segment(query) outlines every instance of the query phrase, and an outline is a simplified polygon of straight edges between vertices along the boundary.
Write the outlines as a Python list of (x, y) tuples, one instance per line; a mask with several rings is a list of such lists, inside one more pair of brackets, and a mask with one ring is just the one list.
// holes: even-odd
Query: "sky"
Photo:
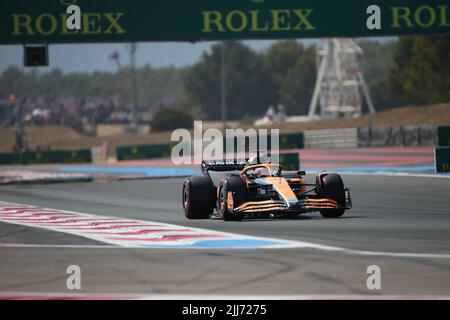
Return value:
[[(73, 72), (85, 72), (102, 71), (117, 72), (117, 65), (108, 57), (115, 51), (119, 52), (122, 65), (129, 65), (129, 55), (127, 52), (127, 45), (123, 43), (118, 44), (69, 44), (49, 45), (49, 55), (50, 67), (36, 67), (38, 73), (44, 73), (56, 68), (61, 69), (64, 73)], [(138, 44), (138, 49), (136, 54), (137, 66), (141, 67), (147, 64), (153, 67), (157, 68), (169, 66), (180, 67), (194, 64), (199, 61), (203, 53), (209, 50), (215, 42), (200, 42), (196, 43), (180, 42), (147, 42)], [(0, 74), (10, 66), (13, 65), (23, 69), (23, 49), (21, 45), (0, 45)], [(276, 41), (274, 40), (248, 40), (243, 42), (256, 51), (262, 51), (266, 49)], [(305, 45), (309, 45), (321, 41), (317, 39), (308, 39), (306, 40), (299, 40)], [(384, 41), (392, 40), (392, 36), (385, 38), (371, 38), (371, 40)]]
[[(49, 55), (50, 67), (37, 67), (39, 73), (44, 73), (52, 69), (57, 68), (65, 72), (91, 72), (95, 70), (115, 72), (117, 69), (115, 62), (108, 58), (115, 51), (119, 52), (121, 63), (126, 66), (129, 62), (129, 57), (126, 44), (120, 44), (77, 44), (49, 45)], [(157, 68), (169, 66), (180, 67), (193, 64), (199, 61), (203, 53), (209, 50), (215, 42), (186, 43), (182, 42), (162, 42), (154, 43), (139, 43), (136, 55), (136, 61), (138, 68), (147, 64), (153, 67)], [(12, 64), (23, 69), (23, 49), (21, 45), (0, 45), (0, 74)], [(276, 41), (270, 40), (250, 40), (243, 42), (256, 51), (264, 50)], [(310, 40), (304, 40), (305, 45), (318, 41)]]
[[(37, 72), (45, 72), (50, 70), (48, 69), (58, 68), (65, 72), (90, 72), (95, 70), (116, 72), (117, 68), (115, 62), (108, 58), (115, 51), (119, 52), (121, 63), (126, 66), (129, 62), (129, 57), (126, 44), (68, 44), (64, 45), (49, 45), (49, 55), (50, 67), (39, 67)], [(201, 56), (204, 51), (209, 51), (211, 47), (215, 42), (185, 43), (177, 42), (166, 42), (162, 43), (139, 43), (136, 55), (136, 61), (138, 68), (147, 64), (156, 68), (168, 66), (180, 67), (193, 64), (200, 60)], [(0, 47), (0, 73), (12, 65), (22, 68), (23, 64), (23, 48), (19, 45), (5, 45)], [(275, 41), (246, 41), (254, 50), (263, 50)]]

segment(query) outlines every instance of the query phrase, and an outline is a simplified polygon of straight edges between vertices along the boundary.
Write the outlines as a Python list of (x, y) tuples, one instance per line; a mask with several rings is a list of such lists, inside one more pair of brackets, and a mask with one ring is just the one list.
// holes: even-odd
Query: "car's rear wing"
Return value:
[(210, 171), (224, 172), (227, 171), (240, 171), (244, 169), (247, 164), (247, 160), (245, 159), (233, 159), (235, 160), (231, 160), (209, 161), (202, 161), (201, 167), (202, 173), (206, 174)]

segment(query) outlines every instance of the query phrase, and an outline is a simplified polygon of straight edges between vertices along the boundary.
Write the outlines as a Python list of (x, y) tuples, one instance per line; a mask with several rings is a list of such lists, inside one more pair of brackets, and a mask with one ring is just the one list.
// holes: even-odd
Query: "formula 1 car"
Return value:
[[(259, 163), (253, 164), (247, 160), (225, 160), (223, 161), (203, 161), (201, 165), (203, 175), (197, 175), (186, 178), (183, 183), (182, 202), (185, 216), (189, 219), (199, 219), (218, 218), (228, 221), (240, 221), (243, 217), (280, 216), (292, 217), (303, 213), (319, 211), (324, 218), (334, 218), (342, 216), (346, 210), (351, 209), (352, 205), (349, 188), (345, 187), (339, 174), (323, 172), (317, 175), (315, 184), (307, 184), (303, 178), (305, 171), (283, 174), (281, 165), (268, 163)], [(209, 171), (228, 172), (226, 176), (222, 178), (218, 186), (215, 186)]]

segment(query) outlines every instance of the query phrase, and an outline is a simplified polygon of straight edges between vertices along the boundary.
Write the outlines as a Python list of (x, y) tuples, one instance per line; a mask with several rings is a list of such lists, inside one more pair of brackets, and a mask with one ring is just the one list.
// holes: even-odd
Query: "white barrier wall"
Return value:
[(436, 144), (436, 128), (432, 125), (419, 125), (415, 126), (392, 127), (382, 128), (362, 128), (340, 129), (304, 131), (304, 148), (346, 148), (369, 147), (402, 146), (428, 146)]
[(304, 144), (305, 148), (358, 148), (358, 128), (351, 128), (349, 129), (318, 130), (306, 131), (304, 133)]

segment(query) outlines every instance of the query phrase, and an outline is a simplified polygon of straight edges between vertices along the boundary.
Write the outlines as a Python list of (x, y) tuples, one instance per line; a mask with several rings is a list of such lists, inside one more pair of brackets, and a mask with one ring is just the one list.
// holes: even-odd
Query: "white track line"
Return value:
[[(290, 248), (304, 246), (300, 242), (278, 239), (237, 234), (157, 222), (116, 217), (103, 216), (77, 212), (47, 208), (43, 208), (27, 205), (0, 201), (0, 221), (2, 222), (38, 228), (70, 234), (121, 247), (134, 248), (167, 248), (181, 249), (185, 248), (194, 249), (210, 249), (214, 247), (198, 247), (192, 246), (202, 241), (220, 240), (230, 244), (223, 245), (223, 249), (283, 248)], [(232, 241), (250, 242), (242, 247), (231, 247)], [(98, 227), (111, 225), (115, 228), (99, 231)], [(174, 237), (187, 236), (188, 240), (170, 240)], [(149, 229), (154, 229), (149, 233), (138, 233)], [(256, 241), (264, 242), (264, 244), (250, 244)], [(48, 222), (37, 222), (44, 217)], [(23, 213), (14, 213), (15, 211), (23, 210)], [(120, 234), (121, 231), (126, 231), (127, 235)], [(201, 238), (195, 238), (200, 234)], [(222, 249), (215, 246), (214, 249)], [(50, 221), (51, 217), (56, 219)], [(166, 237), (171, 238), (166, 241)], [(2, 246), (12, 246), (6, 244)], [(23, 245), (29, 247), (32, 245)]]
[(372, 172), (374, 173), (366, 172), (352, 172), (340, 171), (340, 173), (337, 169), (336, 171), (343, 175), (359, 175), (378, 176), (382, 176), (403, 177), (411, 177), (440, 178), (448, 179), (450, 178), (450, 174), (446, 175), (434, 174), (427, 174), (400, 172)]
[(262, 301), (279, 300), (450, 300), (450, 295), (404, 295), (362, 294), (358, 295), (352, 294), (304, 295), (272, 295), (268, 294), (262, 295), (239, 295), (197, 294), (132, 294), (98, 293), (87, 293), (29, 292), (0, 292), (0, 300), (5, 299), (60, 299), (69, 299), (116, 300), (180, 300), (184, 301), (191, 300), (210, 300), (219, 301), (242, 300)]
[[(420, 253), (390, 252), (373, 251), (357, 250), (339, 247), (327, 246), (308, 242), (273, 239), (274, 241), (290, 242), (291, 245), (276, 247), (261, 247), (256, 249), (272, 250), (275, 249), (285, 249), (300, 248), (334, 252), (351, 255), (370, 256), (378, 256), (404, 258), (420, 258), (443, 259), (450, 259), (450, 254)], [(62, 249), (122, 249), (125, 247), (114, 245), (62, 245), (20, 244), (0, 243), (0, 248), (39, 248)], [(169, 248), (156, 247), (151, 249), (170, 250), (253, 250), (253, 248), (197, 248), (199, 247), (191, 248), (178, 248), (180, 247)], [(138, 246), (126, 246), (126, 248), (139, 249), (149, 249)], [(263, 239), (271, 239), (273, 238), (260, 238)]]
[[(328, 172), (333, 172), (338, 173), (342, 175), (346, 175), (379, 176), (383, 176), (404, 177), (439, 178), (450, 179), (450, 173), (441, 173), (443, 174), (435, 173), (419, 173), (403, 172), (381, 171), (345, 171), (345, 166), (340, 168), (336, 168), (325, 170)], [(315, 174), (323, 172), (318, 170), (311, 170), (305, 169), (307, 174)]]
[[(204, 234), (219, 235), (231, 240), (240, 239), (267, 241), (277, 243), (277, 245), (270, 245), (255, 247), (250, 247), (236, 248), (224, 246), (219, 248), (203, 247), (150, 247), (154, 249), (176, 249), (183, 250), (187, 249), (210, 250), (214, 249), (229, 250), (267, 249), (266, 250), (274, 249), (297, 248), (311, 249), (352, 255), (367, 256), (378, 256), (402, 258), (423, 258), (450, 259), (450, 254), (446, 253), (419, 253), (397, 252), (390, 252), (359, 250), (325, 245), (309, 242), (279, 239), (262, 237), (258, 237), (210, 230), (149, 221), (122, 218), (118, 217), (109, 217), (83, 213), (45, 208), (40, 208), (32, 206), (13, 203), (0, 202), (0, 205), (27, 207), (36, 212), (43, 211), (57, 212), (64, 214), (73, 214), (79, 217), (99, 220), (112, 219), (119, 221), (124, 220), (136, 223), (141, 223), (145, 225), (157, 225), (163, 227), (186, 229)], [(45, 245), (23, 244), (0, 244), (0, 247), (19, 247), (54, 248), (100, 248), (104, 249), (123, 248), (149, 248), (144, 246), (138, 241), (130, 242), (119, 240), (109, 240), (109, 238), (101, 237), (78, 231), (68, 230), (50, 226), (32, 225), (28, 223), (11, 220), (5, 220), (0, 213), (0, 221), (4, 222), (32, 227), (42, 228), (53, 231), (71, 234), (110, 244), (109, 245), (79, 245)]]

